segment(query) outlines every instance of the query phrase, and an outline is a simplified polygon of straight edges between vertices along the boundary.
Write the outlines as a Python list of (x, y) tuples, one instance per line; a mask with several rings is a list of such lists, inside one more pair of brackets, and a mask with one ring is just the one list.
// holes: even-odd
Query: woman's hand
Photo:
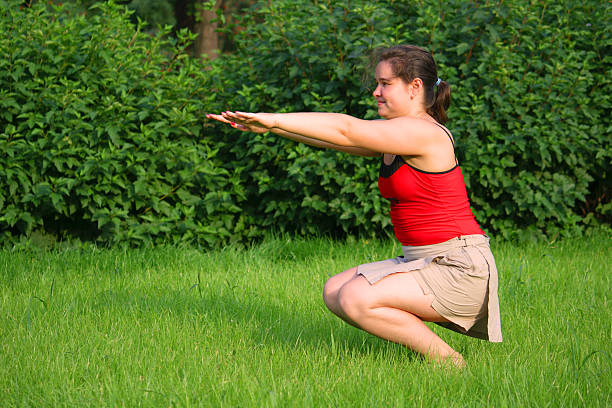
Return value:
[(272, 119), (273, 114), (260, 113), (234, 112), (226, 111), (219, 114), (207, 114), (205, 117), (229, 124), (236, 129), (243, 131), (248, 131), (256, 133), (264, 133), (276, 126), (273, 117)]

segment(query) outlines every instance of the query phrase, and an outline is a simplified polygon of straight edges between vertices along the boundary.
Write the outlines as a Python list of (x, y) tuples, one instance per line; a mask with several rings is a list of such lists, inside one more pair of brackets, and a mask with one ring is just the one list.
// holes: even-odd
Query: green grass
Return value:
[(30, 249), (0, 250), (0, 406), (132, 406), (349, 407), (410, 406), (443, 407), (487, 406), (496, 407), (532, 406), (537, 407), (612, 406), (612, 309), (609, 303), (612, 257), (610, 234), (597, 233), (585, 238), (540, 244), (492, 243), (500, 272), (500, 294), (504, 343), (492, 344), (434, 327), (435, 331), (463, 354), (469, 365), (463, 372), (434, 368), (408, 350), (348, 326), (327, 311), (320, 296), (324, 282), (330, 275), (361, 263), (397, 255), (400, 246), (392, 242), (269, 239), (248, 251), (234, 248), (209, 252), (180, 248), (154, 248), (135, 250), (85, 248), (54, 251)]

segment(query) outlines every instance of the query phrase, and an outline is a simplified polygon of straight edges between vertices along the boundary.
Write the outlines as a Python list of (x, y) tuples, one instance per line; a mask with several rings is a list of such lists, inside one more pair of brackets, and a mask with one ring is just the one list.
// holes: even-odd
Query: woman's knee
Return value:
[(334, 286), (332, 281), (333, 277), (328, 279), (325, 284), (323, 290), (323, 299), (326, 306), (332, 311), (334, 311), (337, 301), (337, 290), (334, 290)]
[(366, 314), (371, 309), (371, 305), (368, 299), (367, 288), (370, 284), (363, 277), (359, 277), (344, 285), (339, 291), (337, 298), (337, 302), (339, 307), (346, 316), (353, 320), (358, 320)]
[(326, 305), (330, 310), (335, 311), (338, 307), (338, 292), (348, 281), (354, 277), (357, 268), (352, 268), (343, 272), (333, 276), (327, 280), (324, 286), (323, 291), (323, 298)]

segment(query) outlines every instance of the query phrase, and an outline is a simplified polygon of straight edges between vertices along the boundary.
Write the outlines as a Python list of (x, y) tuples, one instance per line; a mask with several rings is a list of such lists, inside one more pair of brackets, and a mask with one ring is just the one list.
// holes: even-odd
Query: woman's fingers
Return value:
[(251, 126), (247, 123), (242, 124), (237, 122), (243, 120), (233, 115), (229, 115), (228, 112), (223, 112), (220, 114), (205, 114), (206, 118), (216, 120), (220, 122), (228, 124), (237, 129), (243, 131), (261, 131), (261, 129), (256, 129)]
[(226, 123), (239, 130), (244, 131), (249, 131), (259, 133), (267, 132), (269, 127), (262, 123), (258, 115), (254, 113), (230, 111), (225, 111), (218, 114), (206, 114), (206, 118), (215, 120)]
[(206, 114), (206, 117), (210, 119), (212, 119), (225, 123), (231, 124), (231, 121), (227, 119), (221, 114)]
[(248, 124), (253, 122), (257, 122), (258, 121), (254, 119), (254, 114), (238, 112), (236, 112), (227, 111), (222, 113), (223, 117), (228, 120), (232, 122), (242, 122), (240, 123)]
[(247, 131), (257, 133), (264, 133), (269, 131), (269, 127), (261, 123), (261, 114), (225, 111), (218, 114), (205, 114), (206, 118), (216, 120), (230, 125), (234, 128), (241, 131)]
[[(237, 119), (227, 116), (224, 111), (224, 113), (220, 114), (206, 114), (207, 118), (216, 120), (225, 123), (229, 124), (236, 128), (240, 128), (238, 126), (235, 122)], [(247, 129), (243, 126), (239, 129), (244, 130), (246, 130)]]

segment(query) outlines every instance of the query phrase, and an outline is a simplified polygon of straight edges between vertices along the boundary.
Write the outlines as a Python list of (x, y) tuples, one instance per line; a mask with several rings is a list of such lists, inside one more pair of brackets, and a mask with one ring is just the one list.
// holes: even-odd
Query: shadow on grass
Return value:
[(172, 318), (181, 321), (191, 318), (201, 326), (203, 332), (213, 326), (220, 328), (237, 326), (239, 331), (237, 338), (247, 338), (255, 346), (272, 346), (281, 345), (288, 348), (322, 349), (329, 348), (331, 353), (339, 352), (350, 355), (397, 356), (410, 361), (420, 359), (419, 355), (404, 347), (378, 338), (350, 326), (334, 316), (325, 307), (321, 298), (320, 306), (313, 310), (301, 310), (293, 304), (281, 305), (252, 293), (244, 293), (237, 294), (231, 291), (210, 292), (211, 287), (205, 293), (197, 291), (196, 286), (186, 290), (160, 290), (144, 293), (108, 290), (99, 293), (89, 302), (92, 309), (111, 309), (113, 313), (124, 313), (146, 321), (146, 315)]

